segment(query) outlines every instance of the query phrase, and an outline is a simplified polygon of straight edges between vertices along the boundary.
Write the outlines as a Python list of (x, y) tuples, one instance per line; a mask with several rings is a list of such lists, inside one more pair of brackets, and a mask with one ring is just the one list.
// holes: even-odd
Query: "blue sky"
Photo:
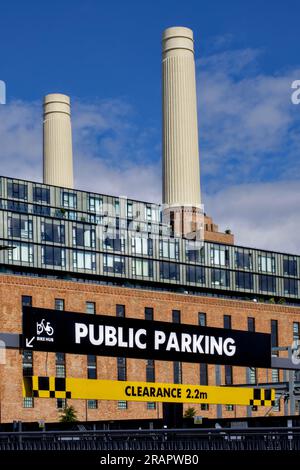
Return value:
[(299, 207), (300, 199), (300, 107), (292, 104), (290, 98), (292, 80), (300, 78), (300, 34), (299, 29), (300, 3), (296, 1), (217, 0), (155, 1), (49, 0), (2, 1), (0, 7), (0, 42), (1, 46), (0, 77), (7, 84), (7, 104), (0, 107), (0, 159), (3, 175), (41, 179), (41, 103), (43, 95), (50, 92), (62, 92), (70, 95), (72, 100), (74, 151), (77, 187), (159, 201), (160, 197), (161, 121), (161, 34), (164, 28), (176, 25), (188, 26), (194, 30), (197, 68), (199, 131), (202, 189), (206, 209), (223, 228), (232, 227), (238, 243), (300, 253), (298, 234), (300, 227)]

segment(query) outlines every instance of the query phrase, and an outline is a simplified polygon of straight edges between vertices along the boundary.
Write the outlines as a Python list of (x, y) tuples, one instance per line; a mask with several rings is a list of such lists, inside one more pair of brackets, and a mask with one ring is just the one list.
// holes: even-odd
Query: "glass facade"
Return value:
[(26, 181), (2, 177), (0, 181), (0, 243), (9, 246), (7, 250), (0, 251), (0, 262), (4, 269), (17, 271), (19, 265), (24, 269), (37, 269), (42, 276), (43, 270), (64, 271), (66, 276), (76, 272), (85, 275), (140, 281), (146, 280), (149, 285), (172, 286), (177, 285), (188, 291), (213, 293), (231, 292), (233, 296), (240, 294), (249, 299), (259, 296), (299, 301), (300, 256), (210, 242), (193, 241), (173, 237), (171, 226), (161, 222), (161, 206), (139, 201), (50, 186)]

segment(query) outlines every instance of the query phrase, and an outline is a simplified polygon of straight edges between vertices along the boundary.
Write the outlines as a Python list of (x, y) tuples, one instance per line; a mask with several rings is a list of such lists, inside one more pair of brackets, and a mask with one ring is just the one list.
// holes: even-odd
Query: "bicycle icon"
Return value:
[(37, 321), (37, 334), (40, 335), (44, 332), (47, 333), (48, 336), (52, 336), (54, 332), (53, 326), (52, 328), (49, 321), (45, 325), (45, 319), (41, 319), (43, 320), (39, 323)]

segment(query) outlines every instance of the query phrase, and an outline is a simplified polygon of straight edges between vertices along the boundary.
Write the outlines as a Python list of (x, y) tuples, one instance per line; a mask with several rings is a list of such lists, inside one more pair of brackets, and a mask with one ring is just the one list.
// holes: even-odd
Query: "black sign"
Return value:
[(271, 367), (271, 343), (269, 334), (248, 332), (236, 330), (195, 326), (192, 325), (114, 317), (103, 315), (92, 315), (28, 307), (23, 307), (23, 348), (34, 350), (123, 357), (189, 362), (200, 362), (218, 364), (226, 364), (242, 366)]

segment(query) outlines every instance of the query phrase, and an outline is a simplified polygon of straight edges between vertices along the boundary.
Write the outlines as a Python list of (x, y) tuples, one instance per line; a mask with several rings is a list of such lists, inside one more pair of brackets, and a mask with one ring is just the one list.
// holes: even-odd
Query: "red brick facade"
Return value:
[[(31, 295), (33, 306), (44, 308), (54, 308), (55, 298), (65, 299), (65, 310), (84, 312), (88, 301), (95, 302), (97, 314), (116, 315), (116, 303), (125, 305), (127, 317), (145, 319), (144, 307), (153, 307), (155, 320), (172, 321), (172, 309), (181, 310), (181, 323), (198, 324), (198, 312), (205, 312), (208, 326), (223, 327), (223, 315), (232, 315), (232, 328), (236, 329), (247, 330), (247, 317), (255, 317), (256, 332), (270, 332), (271, 319), (278, 320), (279, 346), (291, 345), (293, 334), (293, 322), (300, 322), (300, 309), (286, 306), (214, 298), (117, 287), (25, 277), (0, 275), (0, 332), (21, 333), (21, 295)], [(22, 357), (19, 351), (9, 350), (7, 354), (6, 364), (0, 365), (1, 422), (9, 422), (13, 420), (34, 421), (41, 419), (48, 421), (56, 421), (59, 417), (55, 399), (34, 399), (34, 408), (23, 408), (22, 389)], [(100, 401), (97, 409), (87, 409), (85, 400), (68, 400), (77, 409), (79, 420), (106, 420), (162, 417), (162, 405), (157, 406), (157, 410), (147, 410), (146, 403), (128, 402), (128, 410), (119, 410), (115, 401)], [(55, 375), (55, 353), (34, 352), (34, 375)], [(70, 377), (87, 377), (87, 357), (83, 356), (66, 354), (66, 375)], [(117, 358), (97, 357), (97, 377), (103, 379), (117, 379)], [(127, 380), (146, 380), (146, 360), (127, 359)], [(169, 383), (173, 383), (173, 366), (171, 362), (155, 361), (155, 371), (156, 381)], [(182, 367), (183, 375), (182, 382), (188, 384), (199, 384), (199, 365), (184, 363)], [(233, 383), (246, 383), (246, 369), (243, 367), (233, 367)], [(224, 417), (246, 416), (246, 407), (235, 407), (233, 411), (226, 411), (224, 406), (222, 411)], [(216, 405), (209, 405), (209, 411), (200, 411), (200, 406), (196, 404), (197, 415), (216, 417)], [(258, 369), (258, 382), (271, 381), (271, 371)], [(215, 385), (215, 366), (209, 365), (209, 385)], [(253, 415), (265, 415), (267, 408), (262, 407)], [(222, 367), (222, 384), (224, 384), (224, 367)]]

